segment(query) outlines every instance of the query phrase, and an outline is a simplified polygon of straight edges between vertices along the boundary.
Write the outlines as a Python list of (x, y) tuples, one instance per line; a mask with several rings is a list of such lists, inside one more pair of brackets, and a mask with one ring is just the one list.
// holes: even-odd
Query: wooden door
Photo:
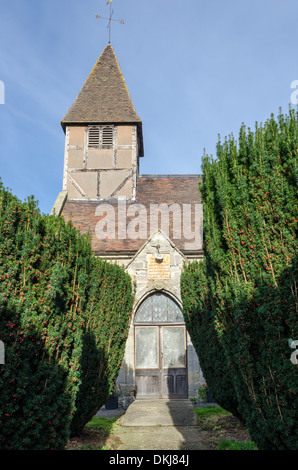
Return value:
[(187, 389), (186, 345), (185, 328), (183, 325), (174, 326), (160, 326), (161, 356), (160, 370), (161, 378), (161, 398), (186, 398), (188, 394)]
[(187, 377), (186, 334), (184, 325), (151, 325), (149, 326), (135, 326), (135, 363), (136, 385), (136, 398), (186, 398), (188, 394)]
[(136, 398), (159, 398), (160, 394), (160, 351), (159, 330), (159, 326), (137, 326), (135, 329), (135, 358), (136, 390)]

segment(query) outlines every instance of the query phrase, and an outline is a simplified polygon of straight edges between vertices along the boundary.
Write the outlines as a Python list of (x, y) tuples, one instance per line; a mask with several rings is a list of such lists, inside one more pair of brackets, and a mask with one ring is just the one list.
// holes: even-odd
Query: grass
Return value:
[(97, 450), (110, 450), (109, 447), (103, 446), (97, 447), (91, 444), (89, 445), (83, 445), (78, 448), (78, 450), (94, 450), (92, 451)]
[(70, 440), (68, 447), (68, 450), (110, 450), (113, 445), (113, 439), (108, 439), (112, 433), (114, 425), (118, 418), (114, 418), (100, 417), (94, 416), (86, 425), (80, 437), (76, 437)]
[(246, 430), (236, 418), (229, 412), (219, 406), (209, 405), (207, 406), (194, 408), (196, 414), (199, 427), (202, 436), (207, 447), (212, 450), (258, 450), (254, 442), (251, 441)]
[(217, 447), (216, 450), (258, 450), (256, 444), (252, 441), (237, 441), (230, 439), (231, 440), (227, 439), (228, 440), (223, 440), (219, 442)]
[(219, 406), (209, 405), (205, 407), (195, 407), (195, 411), (197, 418), (199, 422), (208, 418), (212, 416), (225, 415), (230, 415), (232, 414)]
[(115, 422), (118, 418), (97, 417), (95, 416), (87, 423), (86, 428), (91, 428), (92, 430), (99, 431), (105, 436), (109, 436), (113, 429), (113, 426)]

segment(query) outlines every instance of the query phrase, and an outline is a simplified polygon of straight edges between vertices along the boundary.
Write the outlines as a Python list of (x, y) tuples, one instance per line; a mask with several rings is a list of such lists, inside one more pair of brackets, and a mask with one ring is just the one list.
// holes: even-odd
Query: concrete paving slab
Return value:
[(148, 450), (205, 450), (200, 433), (197, 426), (150, 426), (146, 427), (138, 426), (122, 426), (120, 424), (115, 427), (113, 433), (112, 440), (114, 439), (118, 444), (117, 450), (131, 450), (135, 451)]
[(153, 400), (145, 399), (137, 399), (128, 408), (122, 420), (122, 426), (127, 427), (173, 426), (196, 426), (197, 422), (193, 406), (189, 399), (174, 400), (166, 399), (157, 399)]

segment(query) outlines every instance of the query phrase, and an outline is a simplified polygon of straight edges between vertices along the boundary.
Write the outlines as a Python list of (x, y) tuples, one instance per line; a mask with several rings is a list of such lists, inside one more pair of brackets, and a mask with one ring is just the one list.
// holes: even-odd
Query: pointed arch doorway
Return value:
[(188, 394), (187, 365), (186, 331), (182, 312), (178, 304), (168, 295), (164, 293), (155, 293), (146, 298), (137, 310), (134, 322), (135, 336), (135, 366), (136, 388), (136, 398), (187, 398)]

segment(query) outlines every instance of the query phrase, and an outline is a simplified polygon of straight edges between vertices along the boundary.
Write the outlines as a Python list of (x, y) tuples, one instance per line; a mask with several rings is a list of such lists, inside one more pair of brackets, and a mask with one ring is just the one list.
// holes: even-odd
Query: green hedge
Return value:
[[(127, 335), (133, 295), (131, 281), (122, 268), (102, 262), (93, 256), (89, 238), (81, 235), (70, 223), (66, 224), (63, 219), (41, 214), (33, 197), (26, 202), (21, 202), (1, 185), (0, 190), (0, 338), (5, 344), (5, 364), (0, 366), (0, 449), (32, 450), (63, 449), (71, 432), (80, 431), (85, 423), (85, 414), (89, 416), (105, 403), (118, 373), (123, 352), (123, 344)], [(93, 397), (91, 410), (90, 392)], [(116, 337), (113, 330), (117, 330)]]
[[(290, 109), (288, 115), (279, 114), (276, 120), (273, 115), (264, 125), (256, 126), (254, 132), (242, 125), (237, 143), (231, 134), (224, 143), (218, 142), (216, 159), (206, 156), (203, 160), (203, 181), (201, 187), (204, 206), (204, 262), (200, 267), (196, 264), (186, 269), (181, 281), (182, 294), (186, 320), (197, 348), (209, 388), (221, 405), (227, 398), (227, 383), (238, 414), (245, 420), (252, 439), (260, 449), (297, 449), (298, 435), (297, 421), (298, 389), (298, 378), (297, 367), (290, 359), (293, 350), (289, 348), (289, 338), (298, 340), (297, 303), (297, 182), (298, 114)], [(214, 342), (209, 351), (204, 331), (208, 331)], [(214, 362), (214, 350), (218, 348), (218, 361)]]
[(76, 403), (77, 411), (72, 424), (72, 434), (77, 435), (112, 393), (123, 360), (129, 324), (130, 315), (132, 311), (133, 303), (131, 280), (123, 269), (112, 264), (100, 262), (95, 267), (89, 280), (90, 284), (90, 293), (85, 312), (86, 326), (83, 341), (83, 359), (81, 363), (83, 383), (80, 388)]
[(183, 272), (181, 276), (181, 293), (183, 301), (183, 310), (186, 326), (191, 338), (199, 358), (202, 371), (212, 397), (221, 407), (229, 411), (234, 415), (243, 423), (243, 419), (238, 408), (238, 403), (233, 384), (233, 378), (228, 364), (225, 358), (225, 352), (214, 326), (212, 319), (212, 312), (211, 299), (209, 299), (207, 291), (207, 283), (204, 262), (192, 262)]

